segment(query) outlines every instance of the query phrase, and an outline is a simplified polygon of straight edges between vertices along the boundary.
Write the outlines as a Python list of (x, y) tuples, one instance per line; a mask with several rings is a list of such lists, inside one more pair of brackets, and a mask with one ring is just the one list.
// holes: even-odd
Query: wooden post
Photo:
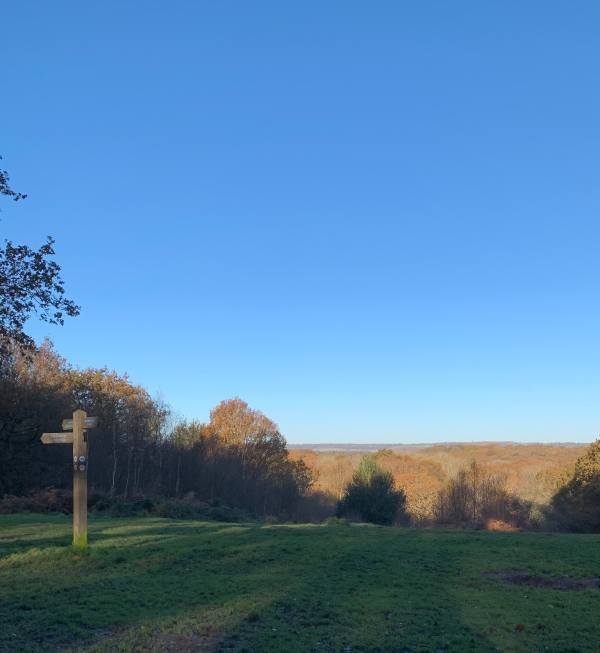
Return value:
[(87, 547), (87, 470), (88, 466), (87, 443), (87, 429), (97, 426), (97, 418), (93, 417), (88, 418), (86, 412), (82, 410), (78, 410), (73, 413), (73, 418), (63, 420), (63, 429), (67, 432), (59, 433), (43, 433), (41, 439), (44, 444), (72, 443), (73, 447), (73, 546), (78, 547)]
[(87, 547), (87, 542), (87, 448), (86, 435), (84, 431), (86, 412), (82, 410), (78, 410), (73, 413), (73, 535), (73, 545), (77, 547)]

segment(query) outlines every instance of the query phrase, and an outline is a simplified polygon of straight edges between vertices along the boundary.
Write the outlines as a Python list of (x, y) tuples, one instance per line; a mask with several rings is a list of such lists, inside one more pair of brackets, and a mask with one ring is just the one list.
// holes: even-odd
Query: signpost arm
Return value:
[(74, 471), (73, 484), (73, 545), (77, 547), (87, 547), (87, 444), (84, 438), (84, 432), (86, 412), (82, 410), (78, 410), (73, 413), (73, 467)]

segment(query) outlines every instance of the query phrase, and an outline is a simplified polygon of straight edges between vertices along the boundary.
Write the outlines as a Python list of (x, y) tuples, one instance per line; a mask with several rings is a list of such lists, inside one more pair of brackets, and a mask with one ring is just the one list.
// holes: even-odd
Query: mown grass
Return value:
[(89, 549), (82, 553), (70, 548), (70, 520), (62, 516), (17, 515), (0, 517), (0, 652), (86, 651), (98, 653), (168, 651), (300, 652), (519, 651), (600, 651), (600, 589), (574, 591), (510, 585), (487, 574), (502, 571), (523, 571), (544, 575), (594, 576), (600, 574), (600, 536), (407, 530), (358, 525), (287, 525), (233, 524), (155, 519), (91, 519)]

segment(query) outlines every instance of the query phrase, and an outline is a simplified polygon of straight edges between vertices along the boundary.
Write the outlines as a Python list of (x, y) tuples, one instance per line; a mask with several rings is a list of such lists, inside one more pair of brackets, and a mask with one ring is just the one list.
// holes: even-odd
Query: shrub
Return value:
[(381, 468), (377, 463), (375, 455), (369, 454), (362, 459), (350, 482), (345, 489), (344, 494), (337, 507), (337, 517), (356, 517), (361, 520), (378, 524), (387, 525), (401, 521), (406, 515), (405, 511), (406, 497), (404, 491), (396, 489), (393, 477), (391, 473)]
[[(211, 504), (196, 500), (191, 496), (181, 499), (138, 497), (127, 500), (92, 491), (88, 496), (88, 508), (93, 513), (115, 517), (155, 516), (177, 519), (190, 519), (231, 522), (254, 521), (256, 517), (245, 510), (216, 502)], [(72, 513), (72, 492), (62, 489), (46, 488), (24, 496), (7, 495), (0, 500), (0, 514), (12, 514), (24, 512), (42, 513), (61, 512), (68, 514)]]
[(346, 526), (350, 525), (350, 521), (348, 519), (339, 517), (329, 517), (324, 523), (328, 526)]
[(205, 519), (227, 522), (244, 522), (256, 520), (256, 517), (247, 511), (236, 507), (225, 505), (215, 505), (213, 506), (209, 506), (205, 514)]
[(114, 517), (132, 517), (152, 514), (154, 507), (154, 503), (151, 499), (141, 498), (130, 500), (124, 500), (118, 497), (102, 497), (96, 502), (91, 507), (94, 512), (101, 513), (106, 513)]
[(571, 477), (567, 479), (554, 495), (551, 501), (549, 518), (558, 528), (563, 529), (582, 532), (600, 532), (600, 439), (591, 445), (587, 451), (576, 463)]
[(50, 487), (35, 491), (25, 496), (21, 496), (7, 495), (0, 499), (0, 514), (12, 514), (22, 512), (44, 513), (51, 512), (61, 512), (70, 513), (72, 510), (72, 493), (62, 490)]
[(335, 498), (325, 492), (319, 491), (314, 491), (299, 498), (290, 516), (291, 521), (298, 523), (321, 523), (334, 515), (336, 511), (337, 502)]
[(199, 519), (206, 518), (204, 509), (209, 507), (204, 505), (201, 506), (193, 502), (182, 499), (164, 499), (157, 502), (154, 506), (150, 514), (154, 516), (177, 519)]
[(505, 478), (488, 472), (473, 461), (471, 464), (459, 470), (457, 476), (449, 481), (443, 489), (439, 491), (434, 509), (435, 520), (440, 524), (466, 527), (484, 528), (488, 522), (499, 521), (511, 526), (523, 527), (528, 524), (531, 511), (531, 505), (507, 491)]
[(156, 499), (142, 498), (126, 501), (117, 497), (104, 497), (96, 502), (93, 508), (95, 512), (116, 517), (151, 516), (178, 519), (189, 519), (232, 522), (251, 521), (255, 518), (246, 511), (230, 506), (217, 504), (213, 505), (189, 498), (185, 499), (174, 499), (162, 498)]

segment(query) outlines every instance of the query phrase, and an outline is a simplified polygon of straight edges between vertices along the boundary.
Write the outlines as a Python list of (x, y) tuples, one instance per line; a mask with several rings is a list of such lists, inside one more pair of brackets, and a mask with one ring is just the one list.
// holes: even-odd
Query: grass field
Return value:
[(91, 519), (89, 550), (79, 553), (70, 548), (70, 520), (61, 515), (0, 516), (0, 652), (85, 651), (100, 653), (166, 651), (185, 653), (193, 651), (303, 652), (516, 651), (600, 651), (600, 589), (567, 589), (513, 584), (494, 574), (524, 571), (547, 579), (551, 576), (591, 577), (600, 575), (600, 536), (408, 530), (358, 525), (245, 525), (152, 519)]

